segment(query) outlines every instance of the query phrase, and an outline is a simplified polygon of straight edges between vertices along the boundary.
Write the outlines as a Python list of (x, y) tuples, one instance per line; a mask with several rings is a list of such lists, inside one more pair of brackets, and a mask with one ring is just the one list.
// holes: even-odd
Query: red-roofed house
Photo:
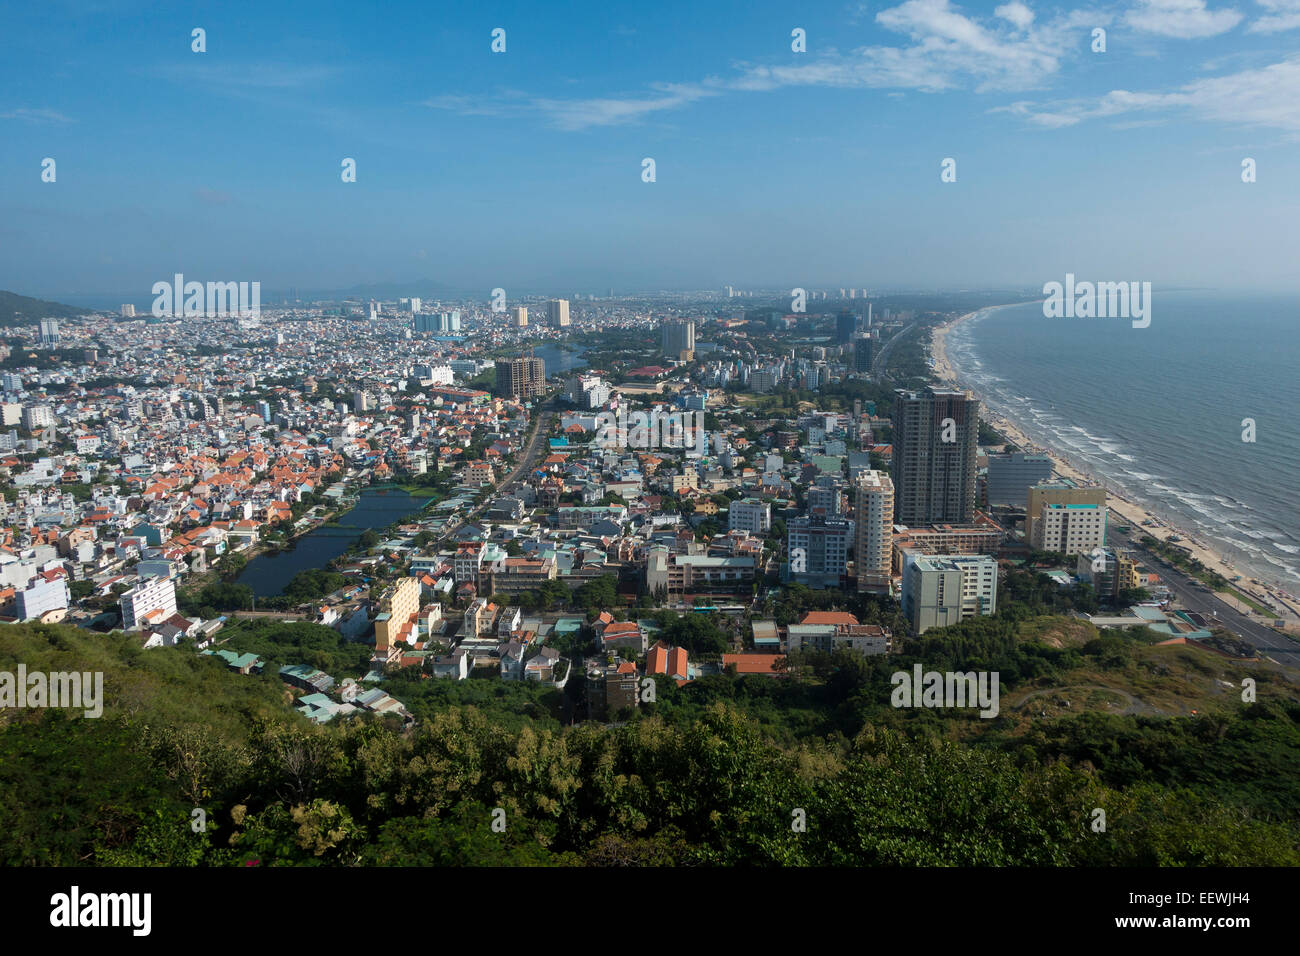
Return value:
[(784, 671), (778, 668), (783, 665), (785, 660), (784, 656), (758, 653), (746, 653), (744, 654), (722, 654), (722, 663), (724, 668), (734, 665), (738, 674), (760, 674), (768, 676), (784, 676)]

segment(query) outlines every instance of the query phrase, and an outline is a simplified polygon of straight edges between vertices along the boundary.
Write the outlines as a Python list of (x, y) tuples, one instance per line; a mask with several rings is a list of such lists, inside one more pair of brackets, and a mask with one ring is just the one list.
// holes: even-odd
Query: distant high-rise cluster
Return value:
[(437, 334), (447, 334), (461, 331), (461, 320), (459, 310), (450, 312), (428, 313), (417, 313), (413, 319), (413, 327), (415, 332), (429, 332)]

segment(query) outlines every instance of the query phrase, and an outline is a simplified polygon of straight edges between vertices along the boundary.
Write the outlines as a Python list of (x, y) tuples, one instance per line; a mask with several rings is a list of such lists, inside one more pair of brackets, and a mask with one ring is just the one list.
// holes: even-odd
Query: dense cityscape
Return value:
[[(1176, 534), (1127, 525), (1101, 485), (1059, 473), (1050, 455), (1013, 443), (987, 424), (972, 393), (937, 382), (923, 345), (931, 331), (947, 329), (952, 313), (882, 306), (857, 289), (830, 291), (834, 304), (799, 313), (750, 304), (733, 288), (722, 294), (530, 301), (493, 311), (491, 303), (396, 301), (288, 304), (226, 317), (138, 318), (134, 310), (41, 321), (4, 347), (5, 548), (0, 567), (9, 620), (127, 631), (140, 646), (214, 655), (243, 675), (269, 666), (255, 651), (275, 621), (319, 624), (374, 651), (343, 674), (286, 659), (277, 674), (299, 692), (292, 706), (317, 724), (365, 710), (416, 719), (384, 679), (397, 670), (435, 679), (531, 681), (560, 690), (563, 721), (626, 718), (660, 676), (678, 685), (721, 673), (782, 677), (803, 652), (889, 655), (906, 638), (997, 612), (1014, 575), (1045, 574), (1073, 615), (1102, 629), (1140, 627), (1171, 644), (1203, 644), (1243, 660), (1266, 654), (1293, 665), (1296, 612), (1289, 595), (1207, 574)], [(316, 538), (367, 496), (390, 496), (405, 513), (264, 593), (282, 555), (320, 551)], [(543, 350), (570, 370), (548, 375)], [(705, 613), (686, 624), (663, 611)]]
[[(397, 4), (390, 10), (237, 4), (182, 11), (127, 2), (10, 10), (0, 48), (10, 81), (0, 98), (0, 417), (0, 863), (13, 878), (0, 903), (16, 925), (192, 940), (200, 906), (244, 904), (203, 926), (215, 941), (306, 936), (334, 874), (384, 867), (403, 890), (452, 875), (456, 895), (496, 901), (515, 867), (559, 867), (585, 924), (617, 867), (637, 902), (669, 892), (721, 916), (779, 892), (784, 902), (888, 869), (894, 922), (998, 920), (1044, 938), (1148, 928), (1248, 930), (1280, 905), (1275, 869), (1300, 866), (1300, 416), (1298, 282), (1291, 246), (1300, 61), (1277, 46), (1300, 22), (1294, 0), (1123, 0), (1109, 7), (917, 0), (794, 10), (783, 4), (480, 10)], [(367, 893), (366, 936), (386, 931)]]

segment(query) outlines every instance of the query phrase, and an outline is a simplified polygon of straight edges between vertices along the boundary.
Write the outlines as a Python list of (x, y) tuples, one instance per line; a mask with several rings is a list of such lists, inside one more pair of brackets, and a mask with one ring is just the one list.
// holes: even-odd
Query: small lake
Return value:
[(567, 372), (577, 368), (583, 367), (587, 364), (584, 357), (587, 347), (583, 346), (571, 346), (571, 350), (563, 349), (554, 345), (536, 346), (532, 354), (536, 357), (543, 359), (545, 366), (545, 372), (548, 377), (555, 374)]
[(287, 584), (301, 571), (324, 567), (330, 560), (345, 552), (368, 527), (378, 531), (390, 524), (419, 513), (430, 497), (422, 494), (412, 495), (397, 487), (364, 488), (355, 507), (338, 518), (338, 524), (321, 526), (294, 541), (289, 548), (277, 554), (263, 554), (254, 558), (235, 581), (251, 587), (257, 597), (279, 596)]

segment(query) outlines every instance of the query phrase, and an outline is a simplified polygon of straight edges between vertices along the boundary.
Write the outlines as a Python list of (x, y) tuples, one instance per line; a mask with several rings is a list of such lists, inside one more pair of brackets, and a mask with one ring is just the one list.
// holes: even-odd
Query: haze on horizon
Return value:
[[(177, 271), (199, 280), (258, 280), (265, 289), (330, 289), (424, 277), (457, 289), (577, 290), (740, 287), (1033, 288), (1064, 277), (1300, 292), (1294, 237), (1300, 184), (1300, 0), (1125, 0), (1113, 3), (827, 3), (810, 12), (777, 2), (667, 3), (619, 10), (584, 2), (560, 12), (505, 3), (456, 11), (443, 5), (396, 3), (380, 18), (360, 5), (322, 14), (314, 3), (196, 5), (183, 11), (118, 0), (8, 7), (0, 51), (6, 81), (0, 92), (0, 288), (43, 297), (109, 292), (139, 299)], [(356, 159), (356, 183), (340, 181), (343, 158)], [(791, 51), (793, 28), (806, 30), (807, 53)], [(941, 162), (956, 159), (956, 182), (940, 182)], [(206, 53), (191, 52), (193, 28), (206, 30)], [(57, 181), (41, 181), (43, 158), (57, 161)], [(506, 52), (490, 50), (495, 27), (506, 29)], [(1092, 52), (1094, 28), (1106, 29), (1106, 53)], [(642, 182), (643, 158), (655, 159), (656, 182)], [(1242, 182), (1244, 158), (1256, 161), (1257, 182)]]

